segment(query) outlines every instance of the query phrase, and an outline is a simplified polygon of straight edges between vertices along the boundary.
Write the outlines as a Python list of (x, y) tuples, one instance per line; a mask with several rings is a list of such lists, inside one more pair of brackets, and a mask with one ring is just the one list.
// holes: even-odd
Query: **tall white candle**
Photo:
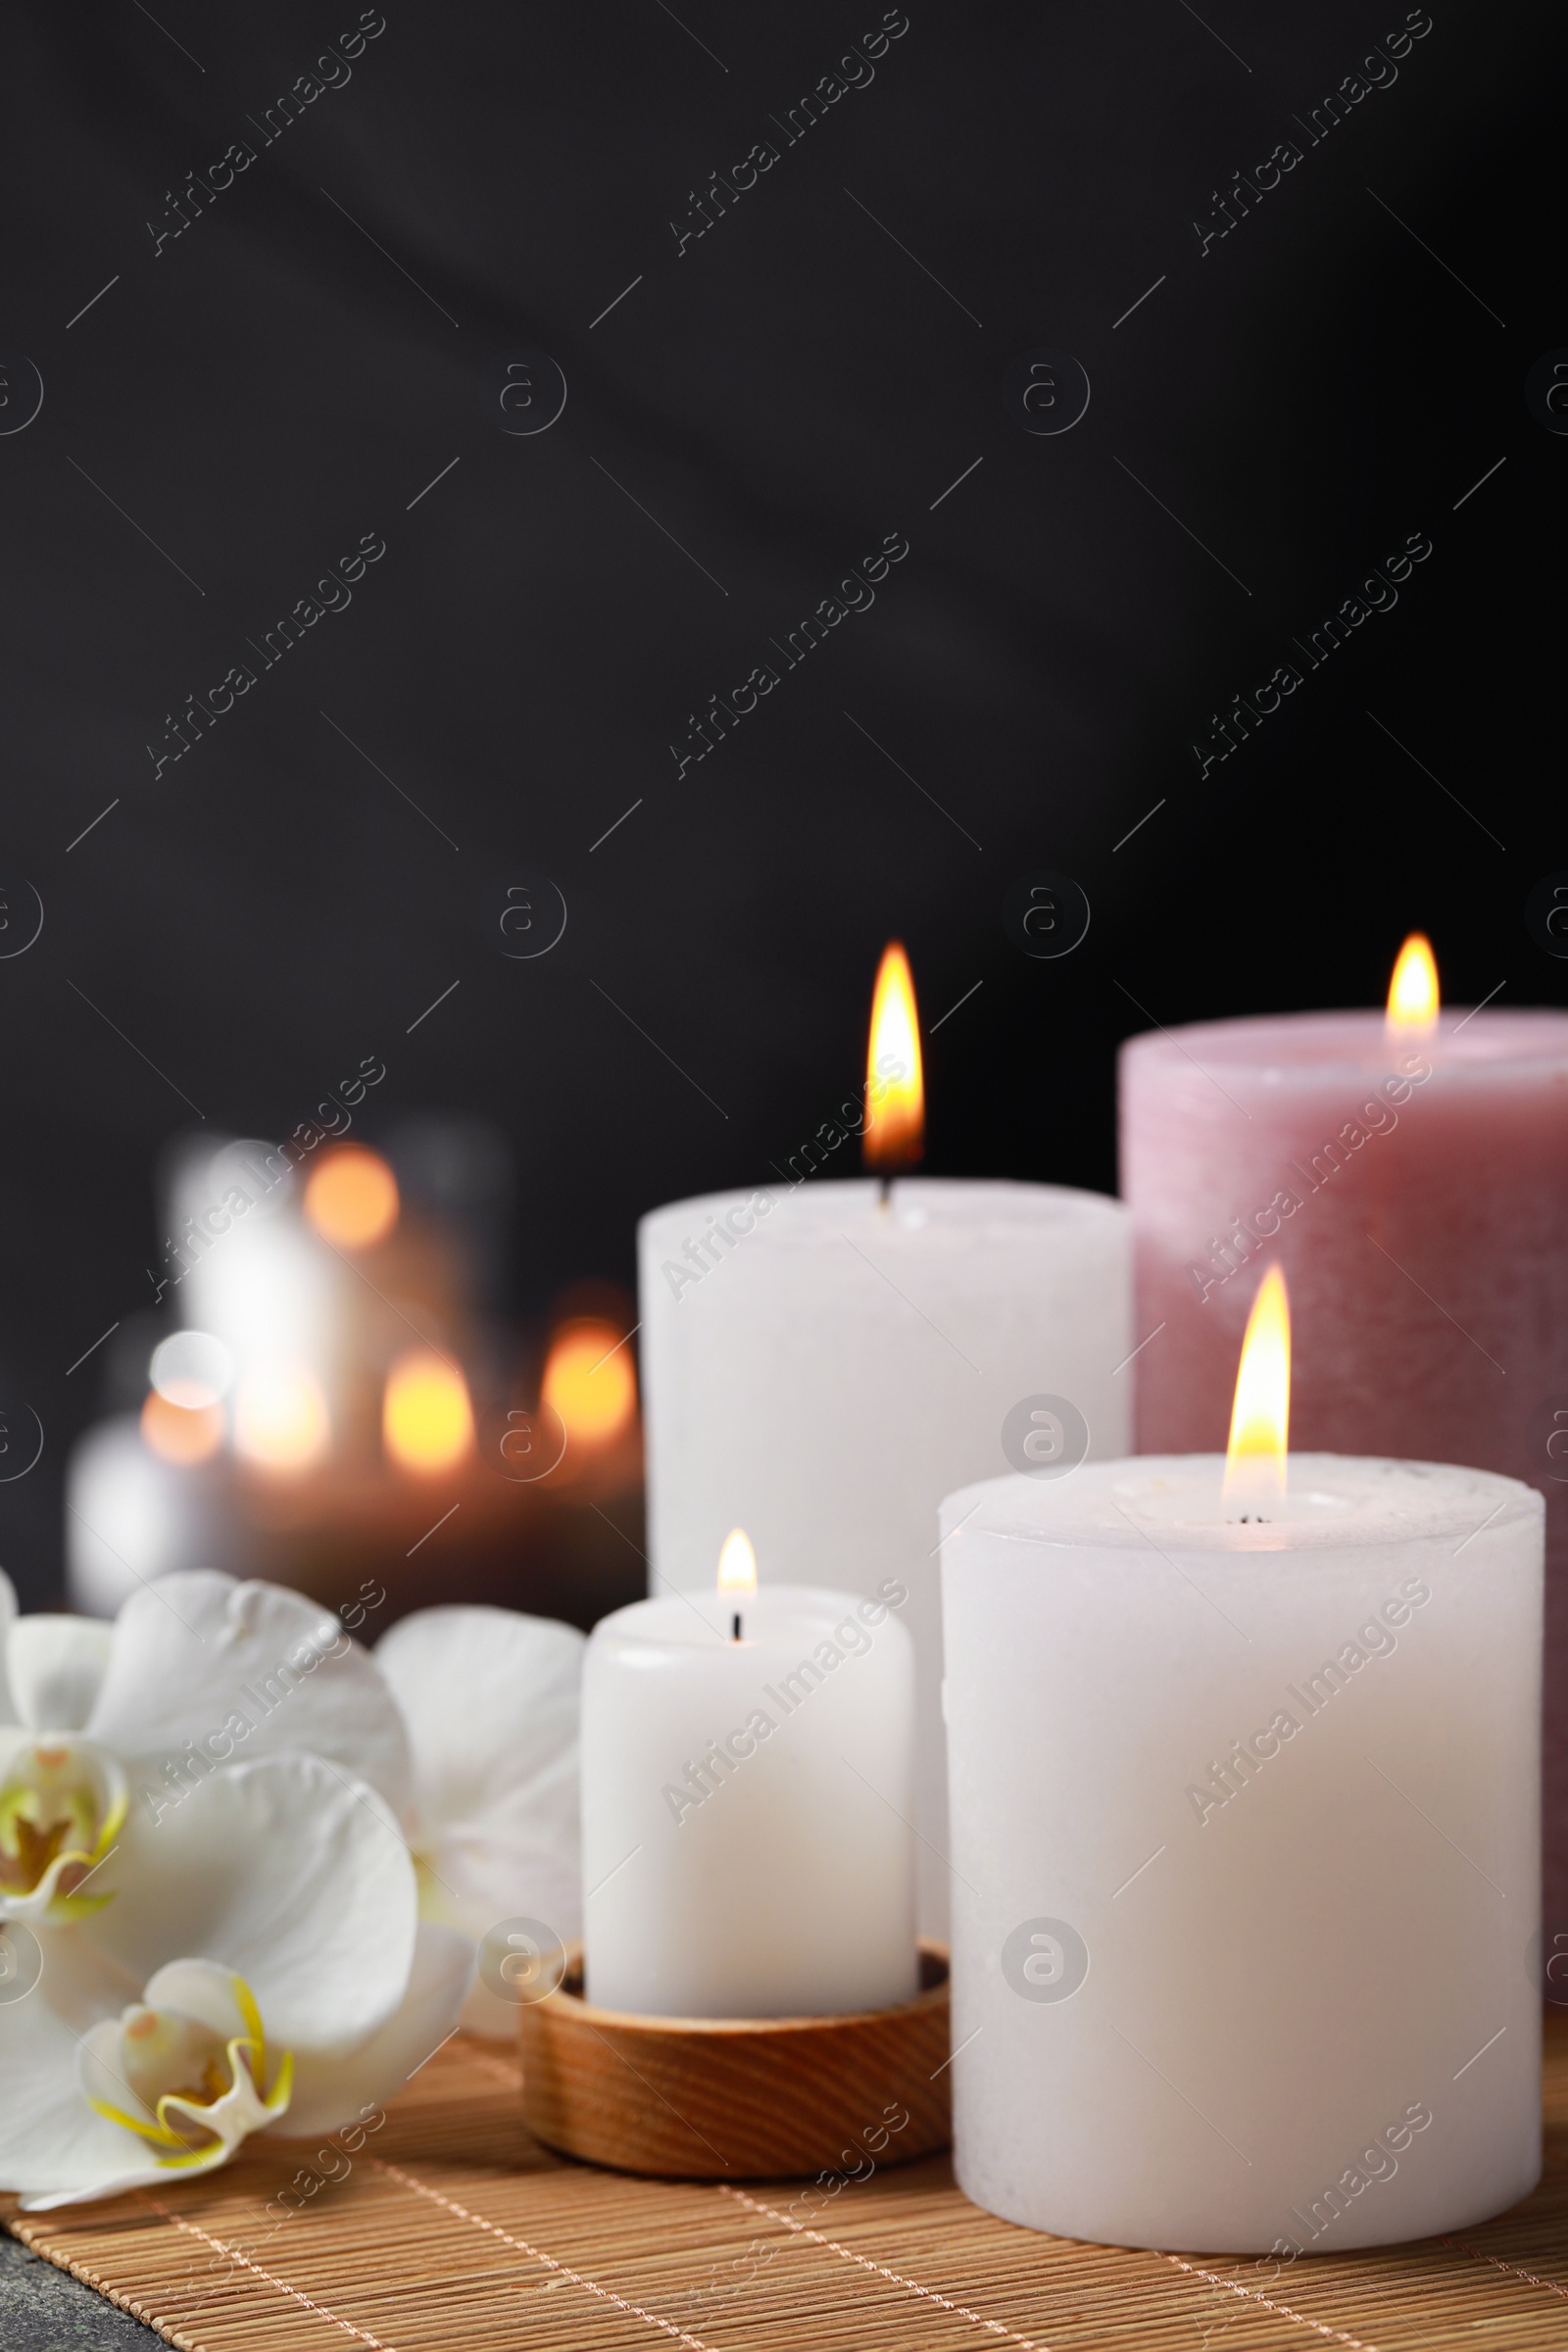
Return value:
[(893, 1579), (879, 1597), (781, 1585), (741, 1596), (714, 1596), (711, 1566), (706, 1595), (671, 1594), (619, 1609), (595, 1627), (585, 1655), (581, 1738), (586, 1991), (594, 2004), (634, 2014), (720, 2017), (842, 2014), (893, 2005), (917, 1990), (911, 1813), (914, 1730), (912, 1642), (901, 1620), (905, 1588)]
[(83, 1432), (71, 1452), (66, 1481), (66, 1584), (71, 1607), (89, 1615), (114, 1616), (125, 1599), (151, 1580), (183, 1569), (216, 1564), (242, 1576), (249, 1564), (245, 1530), (235, 1525), (220, 1477), (209, 1463), (178, 1464), (160, 1457), (146, 1443), (136, 1416), (116, 1416)]
[(1539, 1777), (1544, 1509), (1520, 1482), (1465, 1469), (1308, 1454), (1291, 1457), (1289, 1496), (1242, 1519), (1214, 1457), (1152, 1457), (1088, 1466), (1054, 1487), (1014, 1476), (953, 1494), (944, 1504), (943, 1577), (956, 1898), (953, 1977), (956, 2168), (966, 2194), (1006, 2219), (1070, 2236), (1159, 2248), (1335, 2252), (1469, 2226), (1528, 2193), (1540, 2175)]
[(1130, 1442), (1130, 1253), (1124, 1210), (1103, 1197), (1038, 1185), (900, 1178), (884, 1206), (876, 1181), (816, 1181), (676, 1202), (642, 1220), (640, 1307), (648, 1444), (651, 1556), (656, 1577), (694, 1592), (708, 1588), (724, 1531), (738, 1519), (753, 1533), (766, 1575), (822, 1581), (863, 1594), (895, 1576), (907, 1585), (919, 1683), (920, 1922), (928, 1932), (945, 1933), (947, 1888), (936, 1506), (952, 1487), (1007, 1467), (1004, 1440), (1030, 1456), (1121, 1453)]
[(296, 1164), (281, 1151), (256, 1141), (231, 1142), (215, 1151), (207, 1142), (185, 1148), (173, 1162), (170, 1194), (171, 1245), (166, 1256), (173, 1302), (179, 1318), (219, 1339), (229, 1350), (238, 1371), (231, 1417), (242, 1435), (248, 1418), (265, 1417), (305, 1378), (331, 1400), (339, 1373), (346, 1267), (299, 1218)]

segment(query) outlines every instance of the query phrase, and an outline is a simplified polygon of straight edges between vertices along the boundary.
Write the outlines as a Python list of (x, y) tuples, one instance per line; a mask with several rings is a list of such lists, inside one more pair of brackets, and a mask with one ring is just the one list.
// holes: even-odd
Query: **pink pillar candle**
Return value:
[(1312, 1014), (1195, 1025), (1128, 1040), (1120, 1060), (1121, 1189), (1133, 1214), (1136, 1258), (1137, 1441), (1141, 1452), (1223, 1450), (1246, 1317), (1265, 1262), (1277, 1257), (1287, 1276), (1293, 1314), (1293, 1447), (1471, 1465), (1532, 1482), (1548, 1499), (1544, 1771), (1545, 1959), (1565, 1955), (1553, 1978), (1568, 1976), (1568, 1014), (1547, 1010), (1444, 1012), (1435, 1030), (1391, 1036), (1382, 1012)]

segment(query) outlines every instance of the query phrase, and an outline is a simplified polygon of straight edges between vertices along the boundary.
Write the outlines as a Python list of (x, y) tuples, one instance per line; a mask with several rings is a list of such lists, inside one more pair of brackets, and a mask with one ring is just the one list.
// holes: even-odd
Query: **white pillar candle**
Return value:
[(71, 1607), (89, 1615), (114, 1616), (125, 1599), (151, 1580), (179, 1570), (216, 1564), (243, 1576), (249, 1563), (245, 1531), (235, 1524), (221, 1480), (211, 1463), (181, 1465), (159, 1457), (146, 1443), (136, 1416), (123, 1414), (84, 1431), (71, 1452), (66, 1479), (66, 1586)]
[(1240, 1524), (1215, 1457), (1152, 1457), (1088, 1466), (1055, 1487), (1015, 1476), (954, 1494), (944, 1504), (943, 1577), (956, 1900), (953, 1976), (956, 2170), (966, 2194), (1004, 2219), (1074, 2237), (1179, 2250), (1339, 2252), (1471, 2226), (1527, 2194), (1540, 2175), (1539, 1751), (1544, 1514), (1540, 1496), (1515, 1480), (1465, 1469), (1303, 1453), (1291, 1457), (1288, 1499)]
[[(900, 1178), (884, 1207), (876, 1181), (820, 1181), (685, 1200), (642, 1220), (640, 1312), (648, 1442), (651, 1557), (656, 1579), (688, 1591), (706, 1590), (724, 1532), (738, 1520), (751, 1531), (767, 1574), (871, 1593), (890, 1576), (907, 1585), (919, 1683), (920, 1926), (943, 1935), (948, 1901), (936, 1506), (952, 1487), (1006, 1468), (1004, 1430), (1036, 1460), (1055, 1447), (1117, 1455), (1130, 1444), (1130, 1250), (1124, 1210), (1102, 1196), (1038, 1185)], [(1065, 1399), (1079, 1419), (1060, 1415), (1045, 1399)]]
[[(734, 2018), (842, 2014), (886, 2007), (912, 1997), (917, 1987), (911, 1810), (914, 1732), (913, 1648), (901, 1617), (906, 1588), (891, 1579), (879, 1597), (782, 1585), (735, 1597), (713, 1594), (711, 1560), (706, 1595), (665, 1595), (617, 1610), (594, 1628), (585, 1657), (581, 1740), (586, 1990), (594, 2004), (633, 2014)], [(741, 1639), (733, 1639), (732, 1604), (741, 1610)]]
[(340, 1252), (334, 1254), (299, 1217), (296, 1165), (282, 1150), (255, 1140), (230, 1142), (216, 1150), (204, 1140), (183, 1149), (174, 1160), (170, 1188), (171, 1244), (166, 1256), (172, 1304), (181, 1320), (218, 1338), (233, 1357), (237, 1378), (229, 1403), (231, 1437), (266, 1425), (305, 1387), (330, 1407), (339, 1392), (345, 1300), (349, 1287), (358, 1287)]

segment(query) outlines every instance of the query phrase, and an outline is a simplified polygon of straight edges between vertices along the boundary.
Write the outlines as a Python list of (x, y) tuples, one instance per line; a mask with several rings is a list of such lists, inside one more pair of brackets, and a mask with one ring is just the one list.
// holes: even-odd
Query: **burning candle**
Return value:
[(842, 2014), (887, 2007), (917, 1990), (912, 1816), (914, 1702), (912, 1643), (902, 1620), (908, 1589), (894, 1577), (874, 1596), (758, 1582), (748, 1537), (734, 1529), (723, 1545), (718, 1578), (702, 1595), (672, 1592), (617, 1610), (595, 1627), (585, 1657), (581, 1737), (586, 1991), (594, 2004), (635, 2014), (731, 2018)]
[(956, 1885), (953, 1985), (956, 2170), (966, 2194), (1005, 2219), (1071, 2236), (1164, 2249), (1332, 2253), (1473, 2225), (1528, 2193), (1541, 2174), (1538, 1807), (1544, 1508), (1530, 1488), (1478, 1470), (1285, 1451), (1291, 1370), (1285, 1287), (1275, 1271), (1259, 1290), (1237, 1381), (1229, 1456), (1151, 1457), (1090, 1465), (1054, 1486), (1015, 1476), (952, 1495), (944, 1504), (943, 1577)]
[(302, 1206), (306, 1219), (328, 1245), (340, 1250), (356, 1251), (375, 1247), (390, 1235), (399, 1218), (400, 1199), (394, 1172), (377, 1153), (360, 1145), (338, 1145), (316, 1167), (306, 1185)]
[(541, 1404), (560, 1419), (568, 1449), (592, 1455), (609, 1450), (624, 1439), (636, 1409), (635, 1370), (622, 1333), (593, 1317), (569, 1320), (552, 1339), (541, 1385)]
[(472, 1412), (466, 1385), (460, 1367), (431, 1348), (413, 1348), (400, 1354), (388, 1373), (383, 1402), (383, 1437), (387, 1454), (403, 1469), (421, 1478), (454, 1471), (472, 1451), (474, 1436)]
[(1215, 1447), (1221, 1441), (1247, 1300), (1265, 1255), (1278, 1255), (1298, 1310), (1294, 1411), (1298, 1442), (1307, 1447), (1463, 1462), (1530, 1481), (1547, 1496), (1549, 1525), (1544, 1743), (1547, 1956), (1554, 1932), (1568, 1939), (1568, 1013), (1544, 1010), (1442, 1012), (1432, 949), (1417, 935), (1399, 955), (1387, 1008), (1205, 1024), (1131, 1039), (1121, 1054), (1122, 1190), (1133, 1214), (1137, 1267), (1138, 1446), (1156, 1453)]
[(235, 1398), (234, 1443), (240, 1455), (267, 1475), (294, 1477), (314, 1467), (327, 1451), (331, 1435), (329, 1412), (319, 1380), (309, 1366), (297, 1363), (262, 1363), (241, 1377)]
[[(890, 948), (877, 978), (865, 1090), (789, 1159), (792, 1182), (674, 1203), (644, 1218), (640, 1234), (642, 1345), (649, 1445), (651, 1556), (655, 1575), (688, 1592), (706, 1588), (724, 1530), (737, 1519), (751, 1529), (768, 1573), (872, 1594), (892, 1576), (906, 1586), (918, 1674), (921, 1928), (943, 1934), (948, 1902), (936, 1506), (952, 1487), (1017, 1461), (1122, 1452), (1130, 1439), (1129, 1249), (1123, 1211), (1102, 1196), (1032, 1184), (943, 1181), (902, 1175), (920, 1154), (923, 1115), (920, 1037), (912, 986), (903, 949)], [(862, 1129), (870, 1180), (836, 1180), (814, 1173)]]

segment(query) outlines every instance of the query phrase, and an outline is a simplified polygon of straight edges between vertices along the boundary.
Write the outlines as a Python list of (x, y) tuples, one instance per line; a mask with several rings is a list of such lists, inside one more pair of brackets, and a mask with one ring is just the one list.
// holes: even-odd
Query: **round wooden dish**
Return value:
[(947, 2146), (951, 2135), (949, 1966), (946, 1947), (921, 1939), (921, 1991), (910, 2002), (889, 2010), (842, 2016), (753, 2020), (691, 2020), (634, 2016), (593, 2007), (583, 1999), (581, 1946), (570, 1947), (566, 1974), (557, 1991), (519, 2011), (523, 2112), (529, 2128), (547, 2146), (582, 2160), (647, 2177), (724, 2180), (774, 2179), (906, 2161)]

